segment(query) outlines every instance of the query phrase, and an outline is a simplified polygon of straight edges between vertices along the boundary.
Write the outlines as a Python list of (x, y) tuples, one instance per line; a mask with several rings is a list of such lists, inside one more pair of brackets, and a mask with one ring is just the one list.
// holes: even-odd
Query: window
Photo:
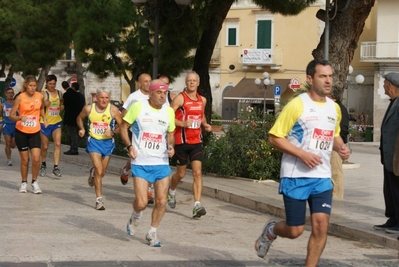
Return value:
[(258, 20), (257, 23), (257, 49), (271, 49), (272, 37), (272, 21), (270, 20)]
[(233, 21), (235, 22), (226, 22), (226, 46), (238, 46), (238, 21)]

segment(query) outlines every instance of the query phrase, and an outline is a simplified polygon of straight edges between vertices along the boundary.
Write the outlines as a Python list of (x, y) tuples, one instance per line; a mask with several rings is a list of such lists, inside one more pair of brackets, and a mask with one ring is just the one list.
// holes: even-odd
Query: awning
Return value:
[[(263, 103), (264, 99), (264, 89), (260, 89), (255, 83), (255, 78), (243, 78), (235, 87), (228, 91), (223, 95), (223, 102), (238, 103), (236, 102), (243, 103)], [(277, 85), (281, 86), (281, 96), (285, 92), (291, 79), (275, 79), (275, 85), (273, 86), (269, 85), (266, 91), (266, 101), (274, 101), (274, 86)]]

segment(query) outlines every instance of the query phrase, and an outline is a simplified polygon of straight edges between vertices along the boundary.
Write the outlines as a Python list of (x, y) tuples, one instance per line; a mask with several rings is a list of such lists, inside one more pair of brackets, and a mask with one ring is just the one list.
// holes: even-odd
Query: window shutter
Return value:
[(236, 42), (237, 34), (237, 29), (233, 28), (229, 28), (228, 31), (228, 44), (229, 46), (233, 46), (237, 44)]
[(260, 49), (271, 49), (271, 27), (272, 21), (270, 20), (260, 20), (258, 21), (257, 38), (257, 48)]

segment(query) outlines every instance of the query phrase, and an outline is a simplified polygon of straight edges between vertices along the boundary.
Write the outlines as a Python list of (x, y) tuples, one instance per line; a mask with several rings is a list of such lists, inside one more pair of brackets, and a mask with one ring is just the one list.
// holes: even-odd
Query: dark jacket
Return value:
[(381, 157), (381, 162), (388, 171), (393, 172), (393, 161), (395, 150), (395, 143), (397, 136), (399, 132), (399, 97), (395, 97), (397, 98), (393, 99), (384, 116), (381, 127), (380, 147)]
[(341, 130), (340, 135), (344, 142), (345, 143), (347, 143), (348, 140), (347, 139), (349, 132), (349, 114), (346, 107), (338, 100), (336, 102), (339, 106), (341, 110), (342, 117), (341, 119), (340, 126)]
[(65, 111), (64, 115), (64, 119), (63, 123), (66, 125), (77, 125), (76, 120), (77, 117), (81, 111), (84, 105), (82, 105), (81, 100), (80, 93), (75, 91), (71, 88), (68, 88), (66, 92), (64, 93), (63, 98), (63, 102)]

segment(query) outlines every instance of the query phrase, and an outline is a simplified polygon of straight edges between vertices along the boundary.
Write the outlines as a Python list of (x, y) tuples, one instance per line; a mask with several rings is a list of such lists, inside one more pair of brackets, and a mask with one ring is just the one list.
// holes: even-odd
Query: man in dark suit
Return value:
[(66, 91), (64, 94), (64, 107), (65, 111), (64, 116), (64, 120), (63, 122), (67, 127), (71, 142), (70, 146), (70, 150), (63, 153), (66, 155), (78, 155), (78, 129), (76, 121), (77, 117), (81, 111), (84, 105), (81, 100), (81, 94), (76, 91), (80, 88), (78, 83), (72, 83), (70, 88), (68, 82), (63, 82), (62, 85)]
[(381, 155), (381, 162), (383, 165), (384, 180), (383, 189), (385, 204), (385, 215), (388, 219), (384, 224), (378, 225), (374, 225), (374, 229), (379, 230), (384, 230), (388, 233), (399, 234), (399, 176), (395, 175), (394, 170), (394, 154), (399, 152), (394, 148), (395, 141), (399, 132), (399, 73), (391, 72), (384, 76), (385, 80), (383, 85), (385, 92), (390, 98), (390, 103), (384, 116), (381, 127), (380, 149)]

